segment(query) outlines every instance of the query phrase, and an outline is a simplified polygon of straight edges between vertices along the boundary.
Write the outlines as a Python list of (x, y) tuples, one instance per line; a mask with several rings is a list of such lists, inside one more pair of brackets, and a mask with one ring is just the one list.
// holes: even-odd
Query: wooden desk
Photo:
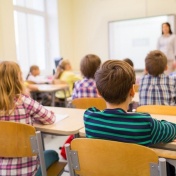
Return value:
[(176, 124), (176, 116), (166, 115), (152, 114), (151, 115), (152, 117), (158, 120), (165, 120)]
[(33, 123), (35, 128), (43, 133), (47, 133), (57, 135), (70, 135), (72, 134), (77, 135), (79, 134), (79, 130), (84, 127), (83, 120), (83, 114), (85, 110), (81, 109), (68, 108), (50, 107), (45, 107), (50, 110), (51, 110), (56, 114), (68, 114), (68, 117), (56, 123), (49, 125), (45, 125)]
[(86, 127), (82, 128), (79, 130), (79, 136), (82, 137), (86, 137), (85, 128)]
[(58, 91), (63, 91), (65, 95), (66, 98), (66, 93), (67, 89), (69, 92), (69, 86), (66, 84), (60, 84), (56, 85), (52, 84), (35, 84), (35, 85), (38, 89), (39, 90), (31, 91), (32, 92), (40, 92), (51, 93), (52, 99), (51, 106), (55, 106), (55, 93)]

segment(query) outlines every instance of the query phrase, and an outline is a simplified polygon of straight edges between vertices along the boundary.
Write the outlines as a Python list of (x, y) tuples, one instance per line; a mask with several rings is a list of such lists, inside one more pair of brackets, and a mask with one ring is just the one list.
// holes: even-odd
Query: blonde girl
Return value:
[[(54, 84), (56, 84), (65, 83), (69, 85), (69, 92), (70, 90), (69, 94), (67, 91), (66, 95), (67, 97), (71, 94), (72, 94), (73, 87), (75, 82), (81, 79), (81, 77), (73, 73), (71, 65), (69, 61), (67, 60), (62, 60), (59, 64), (57, 68), (57, 69), (56, 73), (54, 77), (54, 82), (53, 80)], [(64, 95), (63, 92), (57, 92), (55, 97), (61, 98), (61, 99), (66, 97)]]
[[(28, 96), (24, 94), (23, 82), (22, 77), (22, 73), (18, 64), (14, 62), (6, 61), (2, 61), (4, 62), (0, 62), (0, 120), (5, 121), (10, 121), (27, 124), (32, 125), (34, 120), (40, 121), (43, 124), (51, 124), (55, 121), (55, 117), (54, 113), (46, 109), (41, 105), (37, 102), (32, 99)], [(41, 175), (38, 169), (39, 166), (37, 157), (33, 157), (17, 158), (0, 158), (0, 176), (11, 175), (35, 175), (37, 171), (37, 175)], [(58, 156), (56, 155), (55, 159), (58, 160)]]

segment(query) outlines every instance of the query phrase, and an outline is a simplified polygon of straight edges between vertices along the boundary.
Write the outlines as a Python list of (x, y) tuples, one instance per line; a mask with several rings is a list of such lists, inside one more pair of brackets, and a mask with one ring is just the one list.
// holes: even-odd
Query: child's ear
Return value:
[(133, 84), (132, 88), (130, 90), (130, 96), (134, 97), (135, 93), (135, 84)]
[(148, 72), (146, 68), (144, 70), (144, 75), (148, 74)]
[(96, 89), (98, 96), (98, 97), (102, 97), (97, 88)]
[(168, 67), (166, 64), (165, 71), (167, 71)]

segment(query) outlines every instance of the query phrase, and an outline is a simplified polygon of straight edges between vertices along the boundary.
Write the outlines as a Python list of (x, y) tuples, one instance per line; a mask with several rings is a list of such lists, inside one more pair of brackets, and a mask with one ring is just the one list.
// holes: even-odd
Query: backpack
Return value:
[(66, 159), (66, 153), (65, 149), (64, 145), (65, 147), (65, 144), (70, 144), (73, 139), (74, 139), (74, 135), (70, 135), (66, 140), (64, 144), (60, 149), (61, 149), (60, 154), (66, 161), (67, 157)]

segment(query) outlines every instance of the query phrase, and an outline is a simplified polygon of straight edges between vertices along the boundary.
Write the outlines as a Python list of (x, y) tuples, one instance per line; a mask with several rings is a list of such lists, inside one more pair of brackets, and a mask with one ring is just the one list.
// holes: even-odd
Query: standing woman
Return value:
[(176, 56), (176, 36), (172, 33), (170, 25), (168, 22), (166, 22), (162, 24), (162, 34), (160, 38), (158, 40), (157, 49), (163, 52), (167, 57), (167, 64), (168, 68), (166, 72), (168, 74), (169, 74), (174, 71), (174, 63)]

